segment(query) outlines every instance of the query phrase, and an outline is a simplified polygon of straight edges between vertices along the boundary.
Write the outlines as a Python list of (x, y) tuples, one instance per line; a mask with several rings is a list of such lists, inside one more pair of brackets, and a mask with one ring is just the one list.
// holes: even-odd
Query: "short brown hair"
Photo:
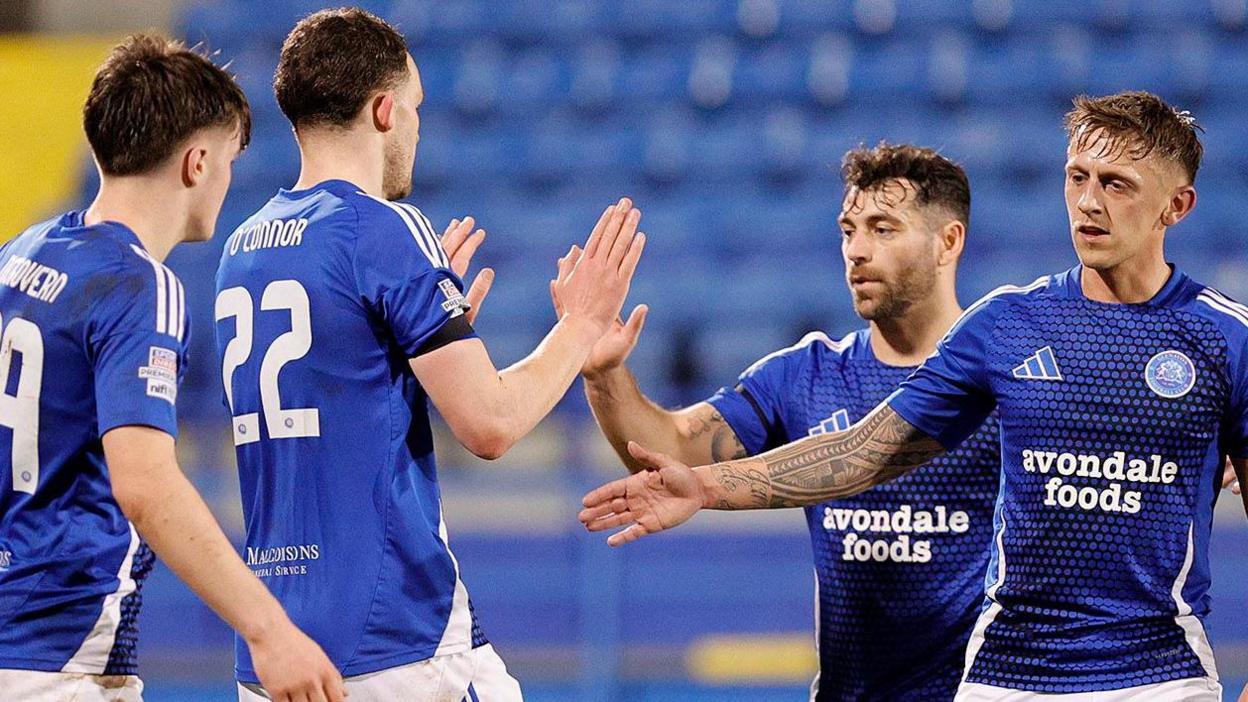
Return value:
[(861, 146), (846, 153), (843, 159), (841, 171), (846, 190), (853, 188), (865, 191), (885, 185), (889, 182), (903, 179), (909, 181), (916, 190), (916, 202), (920, 205), (932, 205), (944, 208), (956, 219), (969, 228), (970, 208), (970, 188), (966, 173), (960, 166), (933, 149), (907, 144), (893, 144), (881, 142), (873, 148)]
[(180, 143), (202, 128), (237, 126), (240, 130), (241, 146), (245, 148), (250, 139), (251, 116), (249, 106), (242, 90), (230, 75), (204, 55), (175, 41), (152, 35), (137, 34), (128, 37), (116, 47), (98, 70), (83, 109), (84, 127), (88, 141), (103, 173), (118, 176), (141, 174), (153, 169), (171, 155)]
[(1065, 117), (1064, 124), (1070, 139), (1079, 148), (1086, 147), (1097, 134), (1104, 134), (1108, 139), (1106, 153), (1125, 153), (1135, 160), (1142, 159), (1155, 152), (1183, 168), (1190, 182), (1194, 182), (1203, 154), (1203, 147), (1196, 132), (1204, 130), (1188, 112), (1178, 110), (1153, 93), (1131, 91), (1101, 97), (1077, 96), (1073, 101), (1073, 108)]
[(343, 126), (353, 120), (372, 94), (399, 85), (407, 76), (407, 48), (405, 40), (394, 27), (367, 11), (357, 8), (341, 8), (316, 12), (300, 21), (287, 37), (283, 45), (274, 79), (274, 89), (279, 106), (295, 128), (319, 125)]

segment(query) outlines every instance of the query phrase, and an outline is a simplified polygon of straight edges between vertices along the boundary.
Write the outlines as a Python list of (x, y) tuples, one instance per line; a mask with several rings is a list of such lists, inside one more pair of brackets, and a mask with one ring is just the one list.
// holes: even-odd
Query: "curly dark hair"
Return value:
[(250, 140), (251, 116), (247, 100), (233, 77), (203, 54), (176, 41), (148, 34), (134, 34), (116, 46), (97, 72), (83, 110), (84, 131), (103, 174), (119, 176), (140, 174), (150, 171), (170, 156), (178, 145), (200, 129), (236, 125), (240, 131), (241, 145), (244, 149)]
[(1083, 149), (1102, 134), (1108, 137), (1105, 155), (1124, 153), (1137, 160), (1145, 158), (1155, 152), (1183, 168), (1190, 182), (1194, 183), (1203, 155), (1203, 147), (1197, 135), (1204, 130), (1188, 112), (1180, 111), (1155, 94), (1141, 91), (1129, 91), (1101, 97), (1077, 96), (1073, 101), (1073, 108), (1065, 117), (1064, 124), (1070, 139), (1077, 148)]
[(966, 173), (960, 166), (933, 149), (909, 144), (893, 144), (881, 142), (873, 148), (862, 146), (846, 153), (842, 161), (841, 172), (846, 190), (854, 188), (865, 191), (880, 187), (894, 181), (906, 180), (916, 189), (916, 203), (925, 206), (933, 205), (946, 209), (951, 216), (969, 227), (970, 209), (970, 188)]

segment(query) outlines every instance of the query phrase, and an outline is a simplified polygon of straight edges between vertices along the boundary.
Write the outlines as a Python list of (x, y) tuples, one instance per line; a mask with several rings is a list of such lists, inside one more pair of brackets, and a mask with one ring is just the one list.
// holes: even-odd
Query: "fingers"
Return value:
[(463, 220), (456, 218), (452, 219), (443, 233), (440, 239), (443, 249), (448, 255), (453, 257), (454, 253), (464, 241), (471, 230), (473, 222), (473, 218), (467, 217)]
[(578, 246), (573, 245), (565, 256), (558, 259), (557, 270), (557, 282), (561, 283), (565, 282), (581, 258), (582, 251)]
[(469, 323), (473, 323), (480, 311), (481, 305), (491, 289), (495, 276), (493, 269), (485, 268), (475, 277), (466, 295), (466, 299), (470, 306), (466, 316)]
[(486, 238), (486, 230), (478, 229), (463, 241), (454, 253), (448, 252), (452, 270), (458, 275), (462, 276), (468, 269), (475, 254)]
[(590, 522), (585, 525), (588, 531), (594, 532), (607, 530), (629, 525), (637, 521), (632, 513), (626, 512), (610, 514), (605, 517)]
[(656, 470), (673, 465), (681, 465), (678, 461), (665, 454), (648, 450), (643, 447), (635, 441), (630, 441), (628, 445), (629, 453), (639, 462), (652, 469)]
[(586, 250), (596, 250), (600, 239), (618, 206), (618, 203), (607, 207), (597, 222), (586, 242)]
[(641, 211), (637, 209), (631, 209), (626, 215), (612, 247), (608, 252), (607, 261), (610, 270), (618, 270), (622, 261), (634, 242), (637, 230), (641, 217)]
[(601, 504), (583, 509), (578, 515), (578, 519), (588, 526), (588, 525), (611, 515), (627, 513), (629, 511), (626, 500), (622, 495), (611, 499)]
[(609, 537), (607, 542), (609, 546), (616, 547), (630, 543), (639, 539), (650, 533), (645, 527), (638, 523), (631, 526), (624, 530)]
[(1240, 495), (1242, 490), (1240, 481), (1235, 481), (1231, 486), (1232, 493), (1236, 495)]
[(643, 304), (635, 307), (624, 326), (624, 332), (631, 346), (635, 346), (644, 327), (646, 317), (648, 313), (648, 306)]
[(345, 684), (338, 675), (325, 674), (322, 684), (325, 697), (328, 702), (343, 702), (347, 695)]
[(630, 246), (623, 258), (619, 266), (619, 271), (622, 277), (626, 280), (630, 280), (634, 274), (639, 263), (646, 241), (646, 235), (640, 232), (632, 241)]
[(608, 503), (613, 499), (617, 497), (624, 497), (626, 494), (626, 479), (620, 479), (603, 485), (584, 496), (582, 503), (584, 508), (593, 508)]
[(611, 211), (606, 225), (599, 231), (596, 227), (595, 232), (599, 235), (595, 238), (591, 233), (591, 241), (587, 241), (585, 249), (587, 257), (594, 258), (611, 251), (624, 223), (632, 208), (631, 200), (625, 197), (621, 199)]

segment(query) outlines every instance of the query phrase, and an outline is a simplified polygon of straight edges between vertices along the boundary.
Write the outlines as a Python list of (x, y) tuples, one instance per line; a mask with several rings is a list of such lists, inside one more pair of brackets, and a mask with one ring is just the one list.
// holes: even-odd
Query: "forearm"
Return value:
[(151, 486), (132, 499), (127, 515), (154, 552), (206, 603), (246, 640), (252, 643), (289, 620), (278, 602), (241, 560), (204, 502), (176, 465), (154, 466), (146, 483)]
[(554, 407), (563, 396), (578, 374), (599, 333), (591, 324), (566, 315), (551, 330), (535, 350), (522, 360), (499, 372), (495, 397), (488, 403), (491, 418), (508, 447), (532, 430)]
[(585, 376), (584, 383), (587, 400), (600, 429), (629, 471), (635, 473), (645, 467), (629, 454), (627, 447), (630, 440), (675, 457), (690, 465), (704, 464), (714, 460), (706, 450), (699, 451), (702, 442), (697, 442), (700, 433), (711, 428), (706, 420), (692, 419), (699, 426), (690, 428), (691, 418), (684, 413), (670, 411), (656, 405), (643, 394), (633, 374), (625, 366), (621, 365), (605, 371)]
[(846, 431), (812, 436), (757, 456), (700, 467), (695, 471), (702, 488), (704, 507), (714, 509), (758, 509), (803, 506), (853, 495), (898, 477), (928, 462), (945, 451), (939, 443), (908, 423), (886, 405), (882, 406)]

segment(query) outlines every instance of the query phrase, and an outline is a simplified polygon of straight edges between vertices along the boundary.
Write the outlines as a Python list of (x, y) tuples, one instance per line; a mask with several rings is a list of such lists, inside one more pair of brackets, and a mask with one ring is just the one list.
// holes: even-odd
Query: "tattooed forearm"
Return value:
[(810, 437), (752, 458), (709, 466), (721, 493), (717, 506), (722, 509), (742, 509), (802, 506), (851, 495), (896, 478), (930, 461), (945, 451), (939, 443), (911, 425), (885, 404), (847, 431)]

